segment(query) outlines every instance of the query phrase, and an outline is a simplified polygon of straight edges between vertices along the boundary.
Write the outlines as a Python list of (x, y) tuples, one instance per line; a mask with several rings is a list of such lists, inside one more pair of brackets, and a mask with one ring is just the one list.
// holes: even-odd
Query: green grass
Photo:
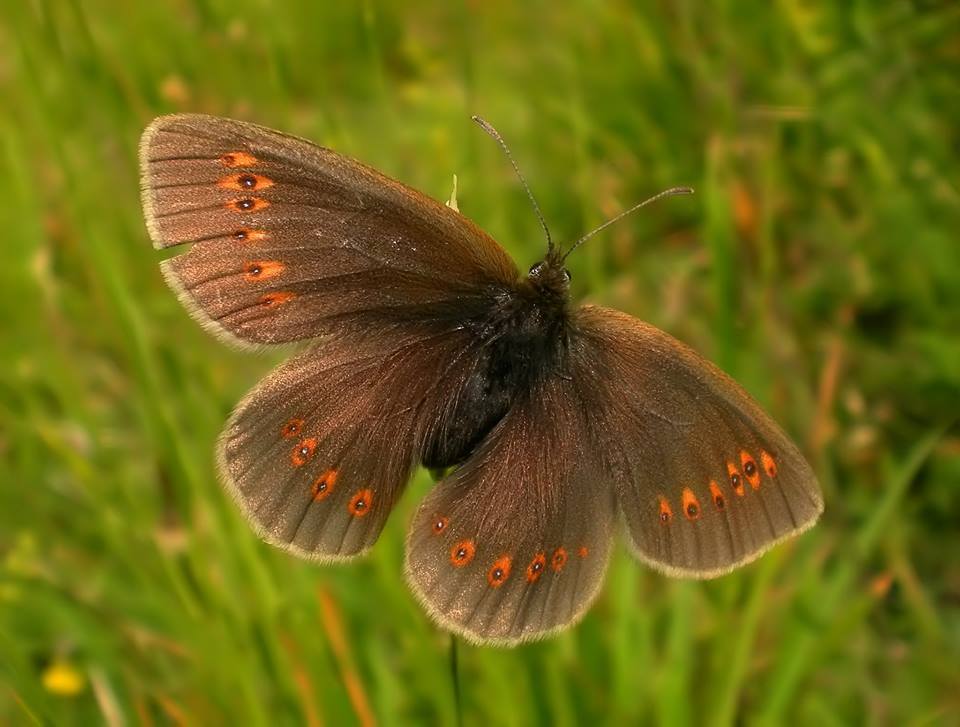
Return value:
[[(796, 438), (820, 474), (827, 505), (818, 527), (735, 574), (709, 583), (671, 582), (617, 553), (600, 599), (580, 626), (554, 639), (512, 650), (458, 648), (464, 724), (960, 724), (960, 335), (960, 8), (947, 2), (761, 3), (492, 3), (282, 3), (193, 0), (152, 4), (38, 0), (5, 3), (0, 13), (0, 557), (0, 723), (313, 724), (456, 722), (447, 637), (433, 628), (405, 587), (400, 569), (405, 525), (429, 478), (420, 473), (368, 560), (343, 567), (310, 566), (259, 542), (216, 482), (212, 459), (214, 439), (232, 406), (276, 360), (228, 351), (192, 322), (162, 281), (140, 214), (135, 148), (141, 129), (156, 114), (184, 109), (231, 115), (297, 133), (356, 156), (441, 199), (458, 173), (460, 208), (502, 241), (525, 269), (544, 249), (536, 220), (496, 146), (468, 121), (472, 112), (487, 116), (509, 140), (559, 240), (571, 240), (621, 209), (665, 187), (691, 183), (697, 196), (667, 200), (596, 237), (570, 260), (577, 294), (632, 312), (694, 345), (740, 379)], [(66, 664), (84, 679), (74, 697), (43, 683), (53, 666)]]

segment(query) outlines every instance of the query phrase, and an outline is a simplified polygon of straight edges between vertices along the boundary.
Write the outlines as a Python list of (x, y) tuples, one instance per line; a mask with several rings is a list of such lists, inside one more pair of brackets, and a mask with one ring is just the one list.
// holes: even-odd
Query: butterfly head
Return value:
[(564, 300), (568, 297), (571, 275), (558, 256), (548, 254), (547, 258), (532, 265), (528, 273), (527, 279), (532, 286), (540, 295)]

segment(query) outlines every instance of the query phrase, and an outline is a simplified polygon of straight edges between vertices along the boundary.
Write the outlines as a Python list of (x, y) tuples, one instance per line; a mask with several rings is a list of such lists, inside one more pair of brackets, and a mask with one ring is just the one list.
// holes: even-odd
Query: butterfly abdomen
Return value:
[(438, 427), (426, 447), (422, 460), (425, 467), (439, 469), (462, 463), (506, 414), (512, 405), (538, 382), (563, 365), (566, 320), (565, 307), (546, 303), (538, 296), (523, 295), (527, 290), (498, 300), (488, 315), (476, 323), (478, 353), (472, 372), (465, 380), (457, 395), (452, 397)]

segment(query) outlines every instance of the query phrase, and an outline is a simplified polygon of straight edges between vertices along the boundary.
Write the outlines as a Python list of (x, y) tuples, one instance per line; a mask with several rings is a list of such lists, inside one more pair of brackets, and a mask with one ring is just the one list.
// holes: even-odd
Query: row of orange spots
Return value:
[[(241, 173), (224, 176), (218, 180), (217, 185), (223, 189), (244, 191), (269, 188), (274, 185), (274, 181), (262, 175), (248, 173)], [(249, 153), (240, 151), (226, 153), (219, 158), (224, 166), (232, 168), (253, 166), (258, 163), (257, 159)], [(238, 241), (245, 242), (256, 242), (267, 238), (266, 230), (241, 228), (233, 232), (233, 238)], [(227, 203), (227, 207), (240, 211), (249, 211), (257, 209), (256, 200), (240, 200), (234, 199)], [(262, 203), (268, 204), (264, 199)]]
[[(249, 172), (225, 175), (216, 182), (221, 189), (246, 192), (257, 190), (265, 190), (275, 185), (274, 181), (266, 176)], [(244, 277), (249, 283), (273, 278), (281, 274), (285, 267), (282, 262), (270, 260), (259, 260), (245, 263), (243, 270)], [(232, 198), (225, 203), (225, 208), (238, 212), (259, 212), (270, 206), (270, 201), (261, 197), (253, 196)], [(260, 163), (257, 158), (245, 151), (231, 151), (220, 156), (220, 163), (229, 168), (250, 167)], [(288, 291), (276, 291), (261, 295), (257, 302), (262, 306), (270, 308), (279, 307), (296, 297), (295, 293)], [(270, 237), (265, 229), (241, 228), (232, 233), (233, 239), (240, 242), (258, 242)]]
[[(275, 183), (263, 175), (248, 173), (226, 175), (217, 181), (218, 187), (229, 190), (248, 191), (270, 188)], [(226, 208), (232, 210), (240, 212), (255, 212), (267, 208), (271, 204), (268, 200), (258, 197), (244, 197), (232, 199), (225, 203)], [(236, 151), (223, 154), (219, 159), (224, 166), (231, 168), (254, 166), (259, 162), (254, 156), (244, 151)]]
[[(312, 498), (315, 502), (319, 502), (330, 496), (334, 491), (338, 476), (338, 470), (331, 468), (323, 472), (313, 480), (310, 490)], [(311, 437), (300, 440), (291, 451), (291, 461), (294, 467), (301, 467), (308, 463), (314, 456), (317, 446), (317, 438)], [(354, 517), (364, 517), (370, 510), (373, 503), (373, 492), (369, 489), (361, 489), (352, 496), (347, 506), (348, 512)], [(281, 437), (286, 438), (294, 437), (302, 431), (304, 420), (298, 417), (294, 417), (286, 422), (280, 430)]]
[[(745, 449), (739, 452), (741, 471), (733, 462), (726, 462), (729, 482), (735, 494), (740, 497), (745, 497), (744, 476), (754, 490), (759, 490), (761, 483), (761, 476), (755, 460)], [(700, 518), (702, 513), (700, 502), (690, 487), (684, 487), (681, 494), (682, 513), (689, 520), (694, 521)], [(711, 498), (717, 510), (723, 510), (726, 505), (726, 500), (720, 487), (715, 480), (710, 480), (709, 487)], [(760, 459), (764, 472), (772, 479), (777, 475), (777, 466), (773, 456), (761, 449)], [(673, 519), (673, 511), (669, 501), (664, 495), (659, 495), (659, 520), (665, 524)]]
[[(513, 558), (507, 554), (503, 554), (493, 562), (487, 573), (488, 584), (496, 589), (508, 580), (512, 572)], [(461, 568), (471, 563), (476, 553), (476, 543), (469, 538), (454, 543), (450, 550), (449, 557), (451, 563), (454, 567)], [(528, 583), (535, 583), (547, 569), (547, 557), (545, 552), (537, 552), (527, 566), (525, 576)], [(549, 563), (551, 569), (558, 574), (562, 571), (568, 560), (566, 548), (558, 547), (552, 553)], [(442, 533), (449, 527), (449, 519), (443, 515), (433, 519), (431, 530), (436, 536)], [(576, 554), (582, 559), (588, 557), (589, 549), (585, 546), (580, 546)]]
[[(334, 492), (338, 477), (338, 470), (332, 468), (326, 470), (313, 480), (310, 491), (314, 502), (320, 502), (326, 499)], [(353, 517), (365, 517), (370, 511), (373, 504), (374, 496), (371, 489), (365, 488), (354, 493), (347, 504), (347, 510)]]
[[(256, 282), (277, 277), (284, 271), (285, 266), (282, 262), (273, 260), (256, 260), (246, 262), (243, 267), (244, 278), (249, 282)], [(260, 296), (258, 301), (260, 305), (267, 307), (276, 307), (284, 304), (295, 298), (296, 294), (290, 291), (273, 291)]]

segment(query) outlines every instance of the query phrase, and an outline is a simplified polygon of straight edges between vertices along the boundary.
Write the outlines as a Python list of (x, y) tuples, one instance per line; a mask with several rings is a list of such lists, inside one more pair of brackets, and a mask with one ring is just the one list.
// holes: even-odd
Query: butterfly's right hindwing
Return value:
[(705, 578), (721, 575), (754, 559), (780, 541), (812, 526), (822, 511), (823, 501), (814, 473), (791, 440), (736, 382), (696, 353), (663, 332), (619, 311), (586, 305), (576, 313), (573, 338), (580, 349), (591, 352), (593, 371), (592, 420), (600, 434), (605, 468), (614, 481), (621, 511), (625, 517), (629, 538), (639, 558), (669, 575)]

